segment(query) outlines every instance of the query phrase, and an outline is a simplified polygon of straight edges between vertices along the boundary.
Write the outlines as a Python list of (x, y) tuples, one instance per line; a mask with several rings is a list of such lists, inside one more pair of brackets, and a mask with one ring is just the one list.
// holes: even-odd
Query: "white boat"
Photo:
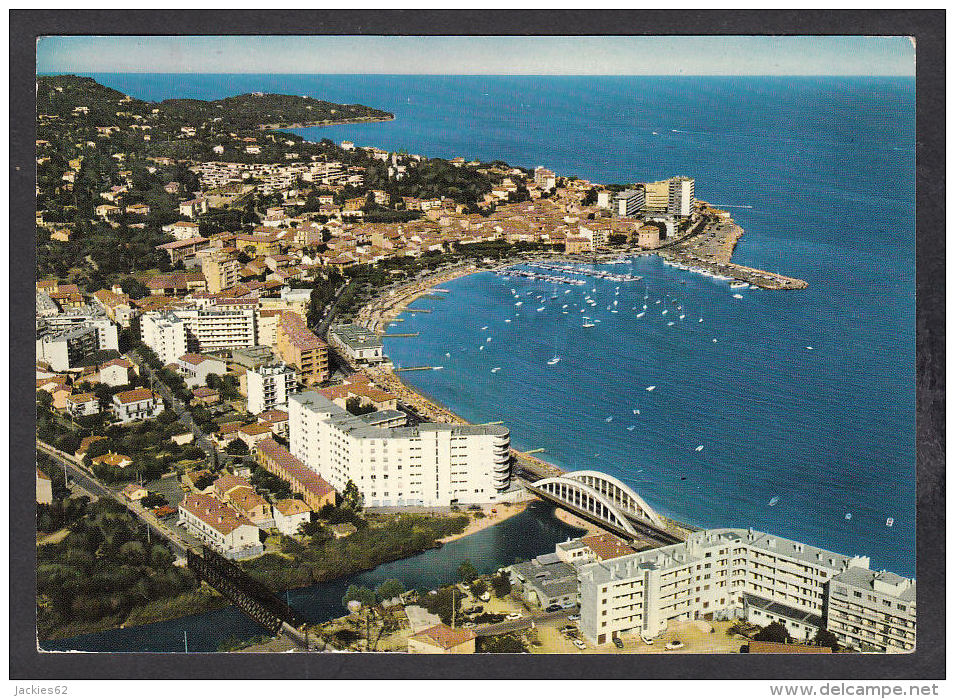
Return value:
[(892, 527), (894, 523), (894, 518), (890, 517), (886, 519), (886, 526), (888, 527)]
[(627, 429), (629, 431), (633, 431), (635, 428), (635, 426), (631, 425), (632, 426), (628, 426)]
[(774, 506), (778, 503), (780, 498), (778, 496), (774, 496), (769, 502), (769, 506)]
[(699, 318), (698, 322), (701, 323), (703, 322), (703, 318)]
[(685, 314), (681, 314), (679, 317), (680, 320), (683, 320), (685, 318)]
[(483, 351), (485, 348), (484, 344), (483, 346), (482, 344), (479, 348), (480, 351)]
[(562, 309), (564, 309), (568, 308), (568, 305), (570, 304), (564, 304), (562, 307)]
[(486, 342), (490, 342), (492, 341), (492, 337), (487, 337), (486, 340)]
[(646, 391), (651, 392), (654, 390), (655, 390), (656, 386), (655, 385), (651, 385), (646, 388)]
[(608, 416), (605, 420), (606, 423), (612, 422), (613, 419), (612, 416)]
[(510, 323), (511, 321), (511, 319), (505, 319), (504, 322), (506, 323)]
[(439, 370), (441, 370), (445, 367), (441, 366), (435, 366), (431, 368), (436, 371)]
[(445, 353), (445, 356), (449, 358), (451, 357), (450, 353)]
[(745, 282), (741, 281), (733, 281), (730, 285), (731, 288), (736, 289), (748, 288), (749, 284)]
[(555, 355), (552, 359), (548, 360), (547, 364), (550, 365), (555, 365), (560, 361), (559, 357)]
[(716, 338), (713, 338), (712, 342), (715, 343), (717, 343), (718, 342)]
[(545, 307), (541, 306), (543, 307), (536, 308), (537, 312), (541, 312), (541, 311), (545, 310)]
[(488, 326), (483, 326), (482, 325), (481, 330), (485, 330), (488, 329)]
[(645, 314), (645, 312), (642, 312), (638, 314), (637, 313), (636, 317), (639, 318), (643, 317)]
[(813, 350), (813, 347), (811, 346), (807, 346), (806, 349), (809, 350)]
[(584, 323), (582, 326), (582, 328), (590, 328), (595, 327), (595, 323), (589, 322), (591, 323)]
[(696, 452), (700, 452), (703, 450), (704, 446), (705, 445), (698, 445), (695, 450)]
[(745, 298), (740, 294), (733, 294), (733, 298), (738, 299), (740, 299)]
[(675, 324), (674, 321), (671, 321), (666, 324), (669, 326), (671, 326)]
[(491, 369), (491, 373), (496, 373), (500, 371), (501, 369), (501, 367), (495, 367)]
[(846, 513), (845, 518), (845, 520), (851, 520), (852, 516), (851, 513)]
[(520, 307), (523, 303), (522, 301), (518, 301), (514, 304), (516, 307)]
[(666, 309), (664, 309), (661, 314), (662, 315), (666, 315), (668, 312), (668, 310)]
[(639, 414), (639, 410), (638, 409), (634, 409), (632, 410), (633, 414)]

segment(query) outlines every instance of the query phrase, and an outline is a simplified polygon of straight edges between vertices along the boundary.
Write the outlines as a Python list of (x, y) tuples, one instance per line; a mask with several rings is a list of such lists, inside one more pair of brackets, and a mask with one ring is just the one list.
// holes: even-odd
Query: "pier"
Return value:
[(397, 372), (424, 371), (427, 370), (432, 370), (436, 367), (430, 366), (414, 366), (416, 367), (399, 368), (395, 368), (394, 371)]
[(410, 313), (428, 313), (428, 314), (432, 313), (432, 309), (428, 309), (412, 308), (409, 307), (405, 309), (405, 310)]
[(417, 337), (421, 334), (418, 332), (411, 333), (386, 333), (380, 336), (383, 338), (408, 338)]

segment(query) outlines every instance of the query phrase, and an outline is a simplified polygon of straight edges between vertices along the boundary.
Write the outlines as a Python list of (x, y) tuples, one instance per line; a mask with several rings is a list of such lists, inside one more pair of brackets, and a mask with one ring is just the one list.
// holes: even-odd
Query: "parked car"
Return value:
[(575, 602), (568, 601), (568, 602), (561, 603), (560, 606), (563, 609), (570, 609), (575, 608), (579, 605)]
[(615, 647), (619, 649), (623, 649), (624, 648), (624, 644), (622, 640), (618, 637), (614, 637), (612, 640)]
[(549, 606), (548, 606), (545, 611), (548, 612), (553, 612), (560, 611), (562, 607), (558, 604), (553, 604)]
[(514, 612), (506, 615), (506, 619), (509, 620), (514, 620), (522, 618), (524, 616), (520, 613), (518, 612)]
[(581, 650), (586, 649), (586, 644), (582, 641), (579, 639), (574, 639), (573, 644), (576, 647)]
[(676, 650), (684, 647), (684, 643), (678, 640), (674, 640), (669, 642), (665, 646), (665, 650)]
[(645, 644), (649, 646), (655, 645), (654, 644), (653, 640), (641, 635), (640, 638), (644, 644)]
[(566, 618), (570, 621), (577, 621), (581, 618), (579, 614), (572, 614)]

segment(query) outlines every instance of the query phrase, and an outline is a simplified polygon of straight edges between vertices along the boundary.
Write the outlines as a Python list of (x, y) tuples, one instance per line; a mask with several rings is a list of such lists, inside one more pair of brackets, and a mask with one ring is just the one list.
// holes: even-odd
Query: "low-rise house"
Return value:
[(288, 437), (288, 424), (289, 416), (287, 411), (274, 409), (260, 413), (257, 417), (259, 423), (268, 424), (273, 434), (281, 436)]
[(185, 432), (185, 433), (173, 435), (170, 437), (170, 441), (180, 446), (194, 442), (195, 435), (191, 432)]
[(136, 484), (129, 484), (122, 491), (123, 496), (130, 502), (135, 502), (143, 499), (148, 496), (148, 491), (140, 485)]
[(273, 517), (275, 527), (283, 534), (287, 536), (297, 535), (300, 525), (310, 522), (311, 512), (307, 505), (301, 500), (295, 499), (284, 499), (276, 502), (273, 506)]
[(91, 463), (94, 467), (103, 465), (121, 468), (125, 468), (133, 463), (132, 459), (126, 455), (111, 452), (91, 459)]
[(213, 405), (220, 402), (220, 394), (218, 390), (204, 386), (196, 388), (192, 390), (192, 401), (194, 404), (205, 405)]
[(73, 417), (89, 416), (98, 414), (101, 410), (98, 398), (93, 393), (80, 393), (68, 395), (66, 409)]
[(554, 604), (569, 605), (576, 604), (579, 599), (579, 591), (577, 577), (577, 570), (575, 566), (560, 560), (555, 553), (548, 553), (527, 562), (514, 564), (508, 569), (512, 583), (527, 603), (536, 605), (544, 609)]
[(249, 449), (250, 453), (254, 453), (258, 444), (264, 440), (271, 439), (272, 435), (271, 426), (263, 423), (253, 423), (241, 426), (238, 431), (238, 438), (246, 444)]
[(42, 470), (36, 469), (36, 503), (49, 505), (53, 502), (52, 485), (52, 480)]
[(147, 388), (141, 388), (119, 393), (113, 396), (113, 402), (112, 406), (115, 417), (121, 423), (126, 423), (136, 420), (143, 420), (157, 417), (164, 409), (162, 398), (158, 394)]
[(186, 496), (179, 505), (179, 524), (185, 527), (192, 534), (226, 558), (235, 559), (247, 558), (261, 554), (265, 550), (259, 540), (259, 529), (246, 517), (237, 513), (231, 508), (212, 497), (200, 494), (191, 494)]
[(114, 387), (126, 385), (130, 383), (130, 377), (129, 372), (133, 367), (132, 363), (125, 359), (117, 358), (106, 362), (100, 365), (99, 370), (99, 382)]
[(205, 386), (207, 378), (210, 374), (223, 375), (227, 373), (227, 366), (226, 361), (209, 356), (193, 353), (186, 353), (178, 358), (178, 369), (187, 387)]
[(442, 623), (408, 637), (408, 653), (413, 654), (472, 654), (476, 652), (476, 634), (470, 629), (453, 629)]

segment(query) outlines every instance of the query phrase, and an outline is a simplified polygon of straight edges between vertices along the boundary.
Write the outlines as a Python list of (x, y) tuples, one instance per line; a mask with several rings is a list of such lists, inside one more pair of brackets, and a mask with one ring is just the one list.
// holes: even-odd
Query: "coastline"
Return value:
[(504, 503), (484, 506), (480, 509), (485, 515), (481, 518), (472, 517), (465, 530), (458, 534), (451, 535), (438, 540), (438, 544), (445, 544), (471, 535), (497, 525), (510, 518), (524, 511), (532, 500), (529, 500), (517, 503)]
[(293, 123), (289, 124), (261, 124), (257, 125), (256, 129), (262, 131), (286, 129), (295, 129), (319, 127), (366, 123), (376, 123), (392, 121), (395, 119), (394, 115), (387, 117), (361, 117), (352, 119), (338, 120), (330, 120), (314, 122)]

